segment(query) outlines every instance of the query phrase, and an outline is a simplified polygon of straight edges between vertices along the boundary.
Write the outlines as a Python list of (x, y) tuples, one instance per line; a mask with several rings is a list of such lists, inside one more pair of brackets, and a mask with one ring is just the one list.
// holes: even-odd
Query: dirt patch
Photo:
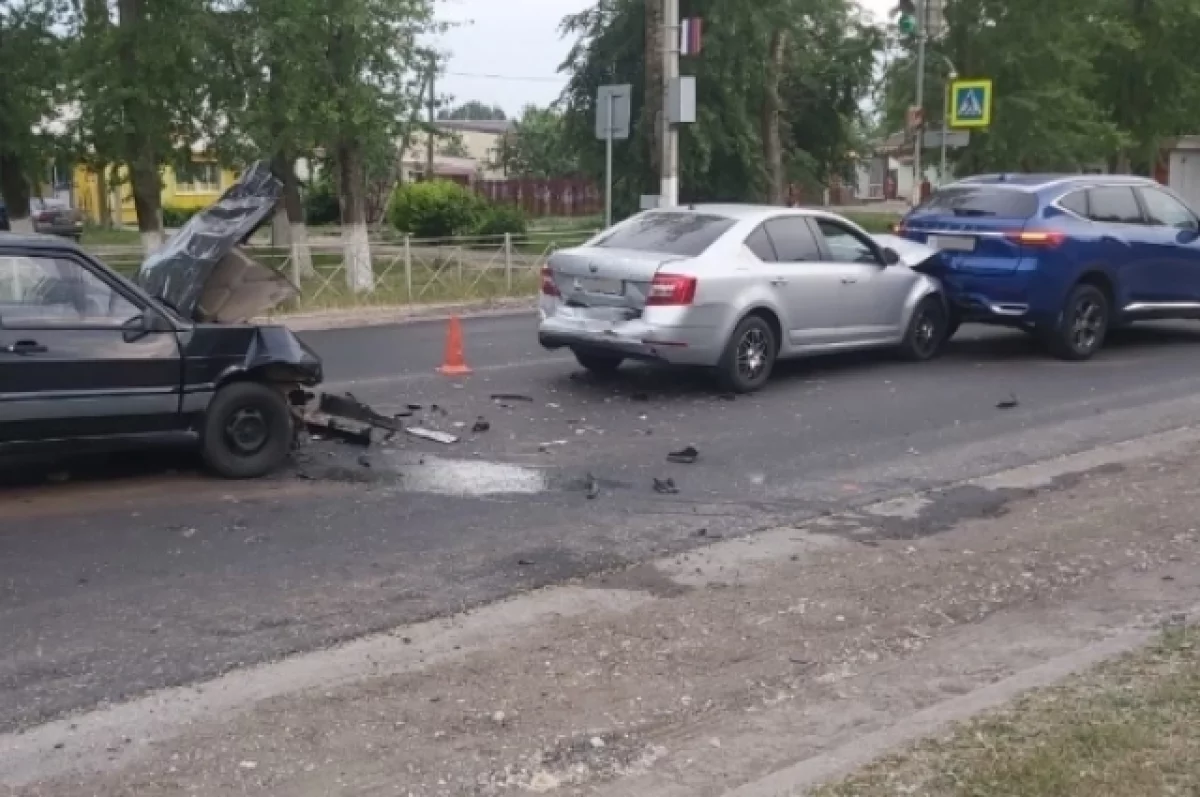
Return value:
[(851, 778), (817, 791), (817, 797), (878, 797), (913, 794), (935, 797), (968, 794), (977, 797), (1007, 797), (1011, 795), (1058, 795), (1062, 797), (1141, 797), (1155, 795), (1200, 793), (1200, 631), (1193, 628), (1172, 630), (1150, 648), (1109, 663), (1056, 687), (1033, 693), (1006, 710), (967, 722), (946, 738), (927, 741), (902, 754), (887, 757)]

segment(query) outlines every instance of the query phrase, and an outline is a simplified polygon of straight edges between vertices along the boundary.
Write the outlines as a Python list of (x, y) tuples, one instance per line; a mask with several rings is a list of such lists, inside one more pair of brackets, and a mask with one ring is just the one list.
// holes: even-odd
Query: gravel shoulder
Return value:
[[(1099, 645), (1110, 651), (1143, 641), (1164, 624), (1182, 622), (1200, 603), (1200, 494), (1193, 432), (1168, 445), (1123, 445), (738, 539), (716, 540), (699, 551), (539, 591), (448, 619), (395, 630), (342, 647), (228, 675), (198, 688), (174, 690), (0, 738), (0, 781), (13, 795), (383, 795), (443, 796), (521, 793), (712, 797), (801, 793), (867, 763), (845, 754), (870, 737), (903, 744), (938, 727), (938, 708), (1012, 681), (1015, 698), (1021, 675), (1056, 661), (1087, 667)], [(942, 721), (963, 719), (947, 709)]]

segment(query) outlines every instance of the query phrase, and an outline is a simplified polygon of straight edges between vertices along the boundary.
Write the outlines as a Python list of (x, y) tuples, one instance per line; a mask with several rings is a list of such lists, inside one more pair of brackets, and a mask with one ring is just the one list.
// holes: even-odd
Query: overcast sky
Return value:
[[(594, 0), (442, 0), (441, 17), (458, 25), (445, 35), (442, 44), (451, 54), (439, 92), (453, 95), (456, 103), (476, 100), (501, 106), (511, 116), (516, 116), (527, 103), (545, 105), (558, 98), (567, 80), (556, 72), (572, 44), (559, 36), (559, 25), (563, 17), (593, 5)], [(895, 0), (859, 0), (865, 7), (881, 17), (895, 4)]]

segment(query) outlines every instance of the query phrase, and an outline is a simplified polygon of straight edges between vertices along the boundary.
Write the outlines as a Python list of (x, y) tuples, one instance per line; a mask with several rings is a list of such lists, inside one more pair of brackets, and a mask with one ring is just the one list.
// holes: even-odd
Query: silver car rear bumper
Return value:
[(590, 352), (617, 354), (627, 358), (677, 365), (715, 366), (719, 361), (724, 345), (717, 329), (709, 327), (681, 326), (652, 323), (640, 318), (612, 323), (546, 311), (544, 307), (538, 333), (539, 344), (549, 350), (562, 348)]

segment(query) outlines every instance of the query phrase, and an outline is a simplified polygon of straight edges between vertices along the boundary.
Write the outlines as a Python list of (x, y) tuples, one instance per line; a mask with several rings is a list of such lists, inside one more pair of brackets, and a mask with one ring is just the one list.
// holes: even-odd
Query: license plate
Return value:
[(616, 280), (598, 278), (578, 278), (574, 281), (576, 290), (589, 293), (618, 296), (623, 293), (623, 282)]
[(971, 252), (975, 249), (975, 238), (968, 236), (939, 235), (935, 236), (929, 236), (927, 240), (927, 245), (935, 249), (942, 251)]

